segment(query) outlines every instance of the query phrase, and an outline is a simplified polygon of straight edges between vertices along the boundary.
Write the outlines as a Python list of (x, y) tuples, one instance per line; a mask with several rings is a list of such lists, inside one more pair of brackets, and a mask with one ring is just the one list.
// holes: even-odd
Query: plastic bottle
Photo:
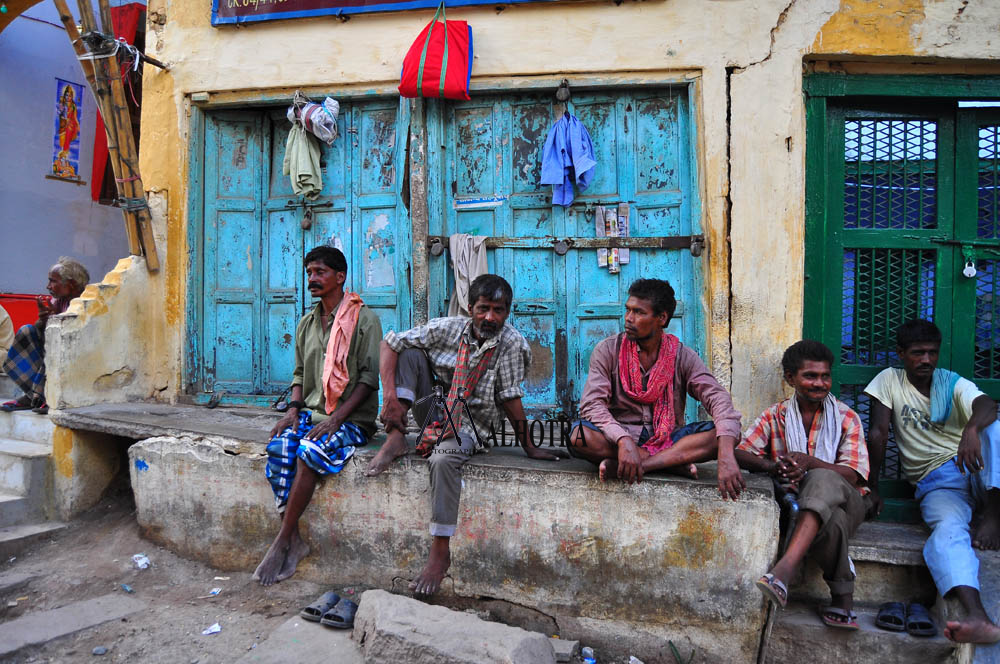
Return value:
[(581, 655), (585, 664), (596, 664), (596, 658), (593, 649), (590, 647), (585, 647), (581, 649)]

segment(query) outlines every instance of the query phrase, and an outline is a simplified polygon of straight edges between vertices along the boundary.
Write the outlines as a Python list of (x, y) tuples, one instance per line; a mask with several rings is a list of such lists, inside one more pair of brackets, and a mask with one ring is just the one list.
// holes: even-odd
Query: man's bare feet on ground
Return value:
[(285, 560), (276, 578), (276, 583), (287, 579), (294, 575), (298, 563), (309, 554), (310, 548), (296, 531), (292, 536), (285, 558)]
[(1000, 514), (984, 514), (972, 535), (972, 539), (973, 547), (983, 550), (996, 550), (1000, 549)]
[[(617, 459), (609, 458), (600, 462), (598, 470), (599, 478), (602, 482), (608, 480), (617, 478)], [(696, 464), (682, 464), (662, 469), (669, 473), (693, 479), (698, 477)]]
[(675, 466), (668, 467), (664, 469), (668, 473), (697, 480), (698, 476), (696, 464), (691, 464), (682, 464)]
[(264, 558), (253, 574), (253, 578), (265, 586), (270, 586), (278, 581), (278, 576), (281, 571), (286, 559), (290, 545), (291, 543), (276, 539), (269, 548)]
[(409, 584), (409, 589), (417, 595), (431, 596), (438, 591), (445, 576), (450, 566), (450, 547), (447, 539), (443, 539), (443, 545), (440, 539), (435, 538), (425, 567), (414, 581)]
[(370, 477), (374, 477), (384, 472), (395, 459), (406, 454), (408, 450), (406, 442), (404, 437), (400, 437), (387, 441), (381, 448), (369, 464), (366, 470), (366, 475)]
[(967, 620), (961, 622), (955, 621), (947, 621), (944, 635), (950, 640), (961, 643), (990, 644), (1000, 642), (1000, 627), (987, 620)]

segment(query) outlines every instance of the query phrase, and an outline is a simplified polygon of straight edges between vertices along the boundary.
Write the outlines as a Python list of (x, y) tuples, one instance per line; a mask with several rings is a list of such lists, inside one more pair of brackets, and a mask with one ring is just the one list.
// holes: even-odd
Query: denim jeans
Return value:
[(932, 531), (924, 547), (924, 559), (942, 596), (957, 586), (968, 586), (979, 590), (979, 561), (971, 545), (970, 524), (974, 510), (984, 503), (986, 490), (1000, 488), (1000, 422), (994, 422), (981, 433), (984, 468), (977, 473), (961, 474), (953, 458), (932, 471), (916, 484), (916, 494), (924, 520)]

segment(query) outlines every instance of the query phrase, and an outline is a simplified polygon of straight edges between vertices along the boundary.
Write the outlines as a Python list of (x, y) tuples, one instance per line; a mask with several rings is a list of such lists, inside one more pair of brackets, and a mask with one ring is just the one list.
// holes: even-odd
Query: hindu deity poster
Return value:
[(57, 87), (53, 150), (52, 174), (57, 177), (69, 179), (79, 179), (79, 165), (81, 113), (84, 86), (56, 78)]

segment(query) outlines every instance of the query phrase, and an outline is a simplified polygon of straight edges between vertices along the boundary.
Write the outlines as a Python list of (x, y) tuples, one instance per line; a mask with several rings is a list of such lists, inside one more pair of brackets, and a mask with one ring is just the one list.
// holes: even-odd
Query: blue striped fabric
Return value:
[(44, 400), (45, 371), (44, 362), (44, 341), (43, 332), (33, 324), (21, 326), (17, 332), (2, 366), (4, 371), (32, 402), (32, 405), (40, 405)]
[(357, 447), (367, 444), (367, 436), (359, 427), (347, 421), (333, 435), (325, 435), (318, 440), (303, 440), (304, 436), (313, 428), (311, 411), (300, 411), (298, 424), (295, 428), (289, 427), (273, 438), (267, 446), (268, 460), (265, 473), (274, 493), (276, 506), (279, 512), (283, 513), (296, 472), (296, 460), (300, 459), (321, 476), (338, 473), (353, 455)]

